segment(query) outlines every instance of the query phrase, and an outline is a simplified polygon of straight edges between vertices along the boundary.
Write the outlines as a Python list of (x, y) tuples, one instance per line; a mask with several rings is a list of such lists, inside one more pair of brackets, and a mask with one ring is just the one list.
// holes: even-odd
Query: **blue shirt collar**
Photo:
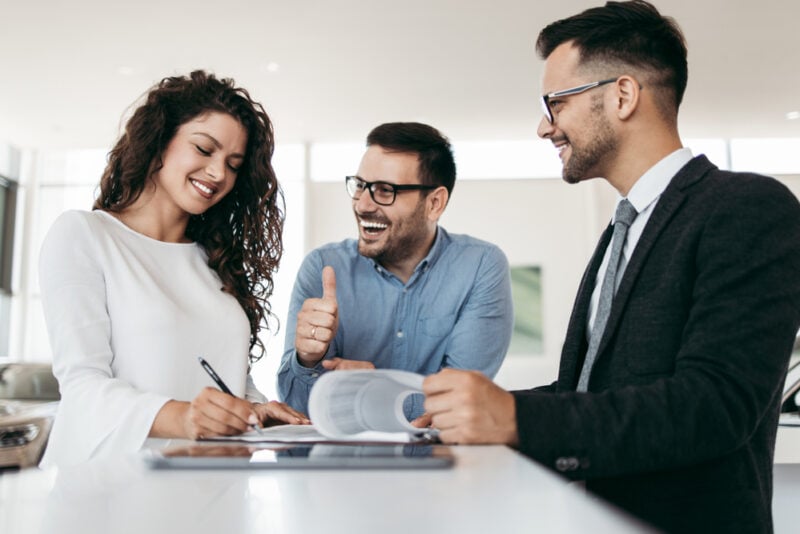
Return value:
[[(405, 286), (410, 286), (417, 279), (436, 263), (439, 258), (450, 241), (450, 237), (446, 230), (440, 226), (437, 226), (436, 236), (429, 252), (416, 266), (412, 275)], [(382, 266), (375, 260), (370, 258), (369, 260), (377, 272), (386, 277), (398, 278), (395, 275)]]

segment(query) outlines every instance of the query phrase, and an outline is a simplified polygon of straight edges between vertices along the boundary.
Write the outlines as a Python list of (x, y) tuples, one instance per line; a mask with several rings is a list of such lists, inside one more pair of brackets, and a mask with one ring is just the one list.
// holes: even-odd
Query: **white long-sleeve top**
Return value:
[(199, 245), (160, 242), (134, 231), (109, 214), (99, 211), (68, 211), (60, 216), (47, 234), (41, 250), (39, 272), (43, 307), (53, 354), (53, 370), (60, 387), (61, 399), (42, 466), (75, 464), (93, 458), (139, 451), (159, 410), (169, 400), (191, 401), (205, 386), (217, 387), (196, 359), (203, 355), (234, 394), (256, 402), (265, 400), (248, 375), (248, 361), (250, 329), (246, 314), (233, 296), (221, 290), (221, 280), (207, 265), (207, 256)]

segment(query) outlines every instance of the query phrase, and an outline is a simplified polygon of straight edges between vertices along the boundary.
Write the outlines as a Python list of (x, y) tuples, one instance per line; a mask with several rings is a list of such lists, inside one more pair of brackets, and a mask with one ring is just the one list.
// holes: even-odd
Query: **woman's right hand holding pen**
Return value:
[(167, 402), (158, 413), (151, 429), (150, 437), (199, 439), (203, 437), (236, 435), (247, 431), (252, 427), (260, 424), (260, 420), (254, 404), (248, 401), (228, 394), (211, 387), (206, 387), (190, 402), (172, 400)]
[(251, 402), (228, 394), (211, 387), (206, 387), (192, 400), (185, 416), (184, 427), (190, 439), (196, 439), (204, 437), (238, 435), (260, 425), (259, 416)]
[(256, 426), (268, 426), (278, 424), (310, 424), (309, 418), (283, 403), (275, 401), (258, 404), (224, 393), (212, 387), (205, 387), (191, 402), (171, 401), (167, 402), (158, 414), (151, 430), (150, 437), (199, 439), (204, 437), (237, 435), (247, 431)]

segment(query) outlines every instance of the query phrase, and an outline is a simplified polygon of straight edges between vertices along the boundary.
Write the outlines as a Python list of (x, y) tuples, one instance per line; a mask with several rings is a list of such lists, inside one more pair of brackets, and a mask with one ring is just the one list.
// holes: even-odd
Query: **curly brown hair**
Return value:
[(258, 335), (263, 325), (275, 318), (268, 301), (273, 289), (273, 274), (277, 269), (283, 250), (281, 239), (284, 219), (284, 199), (271, 163), (274, 147), (274, 136), (272, 124), (261, 104), (252, 100), (247, 90), (236, 86), (231, 78), (218, 79), (214, 75), (198, 70), (189, 75), (164, 78), (147, 92), (145, 102), (136, 109), (126, 124), (124, 132), (110, 153), (100, 184), (100, 193), (92, 208), (113, 212), (120, 212), (135, 202), (143, 191), (149, 178), (164, 165), (161, 157), (180, 126), (208, 112), (222, 112), (236, 118), (247, 131), (247, 147), (234, 187), (222, 200), (202, 214), (190, 216), (185, 235), (200, 245), (208, 255), (208, 266), (217, 273), (223, 284), (222, 290), (234, 296), (245, 311), (250, 323), (250, 364), (264, 356), (265, 348)]

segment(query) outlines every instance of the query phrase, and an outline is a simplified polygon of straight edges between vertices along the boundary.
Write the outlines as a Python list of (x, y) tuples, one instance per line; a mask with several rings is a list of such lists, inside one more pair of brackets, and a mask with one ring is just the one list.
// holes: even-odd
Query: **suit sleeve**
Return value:
[[(674, 343), (677, 348), (669, 354), (675, 369), (649, 381), (615, 387), (596, 393), (538, 391), (514, 392), (521, 451), (550, 467), (566, 455), (578, 459), (581, 466), (569, 475), (578, 478), (606, 477), (685, 467), (726, 455), (744, 446), (762, 423), (776, 417), (771, 411), (781, 390), (793, 341), (800, 323), (800, 207), (795, 197), (774, 180), (746, 180), (721, 192), (703, 214), (688, 223), (695, 228), (685, 233), (686, 242), (675, 242), (676, 249), (693, 252), (687, 264), (694, 275), (689, 281), (690, 304), (686, 310), (669, 307), (657, 299), (650, 302), (654, 315), (685, 314), (682, 331), (674, 339), (650, 341), (650, 353), (625, 354), (625, 347), (614, 346), (608, 358), (634, 358), (641, 362), (659, 356), (659, 345)], [(639, 321), (639, 329), (647, 326), (641, 317), (622, 317), (622, 321)]]

